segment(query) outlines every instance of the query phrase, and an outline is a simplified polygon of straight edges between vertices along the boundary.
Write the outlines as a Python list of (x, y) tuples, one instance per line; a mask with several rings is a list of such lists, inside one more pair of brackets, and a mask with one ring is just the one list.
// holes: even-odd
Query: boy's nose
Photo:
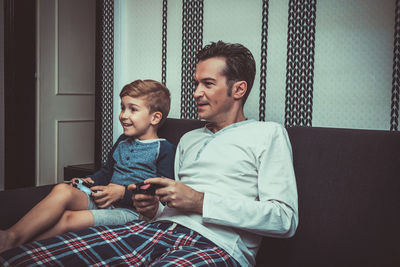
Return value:
[(127, 111), (125, 110), (126, 111), (121, 111), (121, 118), (128, 118)]

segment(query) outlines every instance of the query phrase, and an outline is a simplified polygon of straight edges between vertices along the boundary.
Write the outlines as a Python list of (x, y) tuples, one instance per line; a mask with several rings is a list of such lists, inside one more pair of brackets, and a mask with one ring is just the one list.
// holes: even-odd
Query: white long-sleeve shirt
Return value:
[(178, 144), (175, 161), (175, 179), (204, 194), (203, 215), (185, 212), (173, 208), (165, 207), (158, 212), (157, 221), (162, 220), (172, 221), (187, 227), (199, 233), (224, 249), (243, 266), (255, 265), (255, 257), (263, 236), (280, 237), (291, 237), (295, 232), (298, 222), (298, 210), (296, 182), (293, 168), (290, 142), (285, 128), (279, 124), (271, 122), (260, 122), (253, 120), (247, 120), (227, 126), (214, 134), (205, 127), (188, 132), (183, 136)]

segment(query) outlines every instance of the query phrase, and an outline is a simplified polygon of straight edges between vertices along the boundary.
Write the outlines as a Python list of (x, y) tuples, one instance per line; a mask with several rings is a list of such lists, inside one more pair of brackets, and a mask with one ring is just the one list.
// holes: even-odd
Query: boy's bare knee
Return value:
[(70, 185), (62, 183), (59, 184), (56, 184), (53, 188), (52, 190), (53, 192), (62, 191), (62, 192), (70, 189), (68, 188), (71, 187)]
[(56, 185), (55, 186), (52, 190), (52, 194), (59, 196), (72, 196), (72, 191), (73, 193), (74, 188), (68, 184), (61, 183)]

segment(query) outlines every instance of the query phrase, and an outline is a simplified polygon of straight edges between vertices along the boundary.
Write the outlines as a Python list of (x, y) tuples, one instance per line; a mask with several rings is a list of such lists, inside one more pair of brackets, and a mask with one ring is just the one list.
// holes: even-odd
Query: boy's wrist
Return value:
[(123, 191), (122, 189), (122, 194), (120, 200), (124, 199), (128, 192), (130, 192), (129, 188), (128, 190), (128, 185), (122, 185)]

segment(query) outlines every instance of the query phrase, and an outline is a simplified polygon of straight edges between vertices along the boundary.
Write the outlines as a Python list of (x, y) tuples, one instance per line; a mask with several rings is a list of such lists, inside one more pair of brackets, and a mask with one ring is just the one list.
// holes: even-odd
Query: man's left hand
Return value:
[(163, 186), (156, 190), (156, 194), (159, 198), (160, 202), (165, 204), (169, 207), (174, 208), (185, 211), (194, 212), (200, 214), (202, 214), (203, 201), (204, 197), (204, 193), (199, 192), (184, 184), (171, 179), (158, 177), (154, 178), (146, 179), (145, 183), (157, 184)]

